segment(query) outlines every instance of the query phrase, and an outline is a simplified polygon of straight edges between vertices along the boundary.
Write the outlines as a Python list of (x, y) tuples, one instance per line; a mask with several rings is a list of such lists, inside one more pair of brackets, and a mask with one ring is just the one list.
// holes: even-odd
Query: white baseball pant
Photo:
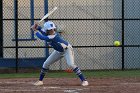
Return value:
[(59, 52), (55, 50), (53, 51), (51, 55), (47, 58), (43, 65), (43, 68), (48, 69), (49, 69), (49, 66), (54, 63), (56, 62), (63, 57), (66, 59), (67, 65), (73, 69), (77, 67), (74, 62), (74, 52), (72, 46), (70, 44), (66, 47), (68, 48), (63, 52)]

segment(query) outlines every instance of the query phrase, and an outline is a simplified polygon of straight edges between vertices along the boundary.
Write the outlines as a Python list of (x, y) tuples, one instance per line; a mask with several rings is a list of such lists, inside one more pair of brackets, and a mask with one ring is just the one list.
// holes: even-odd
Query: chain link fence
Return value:
[[(58, 7), (58, 10), (47, 19), (54, 21), (53, 22), (57, 25), (59, 29), (58, 30), (62, 32), (62, 36), (72, 44), (74, 48), (75, 58), (75, 63), (83, 70), (108, 69), (140, 69), (140, 59), (139, 55), (140, 51), (139, 47), (140, 45), (140, 34), (139, 30), (140, 26), (140, 11), (139, 13), (140, 5), (139, 7), (140, 1), (138, 0), (23, 0), (1, 0), (2, 5), (1, 7), (2, 11), (1, 20), (1, 36), (0, 40), (1, 45), (0, 66), (1, 68), (6, 67), (19, 68), (23, 68), (27, 67), (32, 68), (41, 67), (45, 60), (54, 49), (46, 48), (46, 42), (40, 40), (35, 37), (34, 32), (30, 28), (32, 24), (36, 21), (40, 20), (46, 13), (56, 6)], [(68, 68), (64, 58), (63, 58), (52, 65), (49, 69), (56, 70), (63, 70)], [(117, 40), (121, 41), (122, 46), (118, 47), (114, 47), (113, 42)]]

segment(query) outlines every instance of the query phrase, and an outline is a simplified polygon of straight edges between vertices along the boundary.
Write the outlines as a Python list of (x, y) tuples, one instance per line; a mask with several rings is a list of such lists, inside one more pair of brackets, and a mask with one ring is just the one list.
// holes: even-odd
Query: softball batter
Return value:
[(44, 23), (44, 27), (42, 29), (36, 22), (32, 27), (32, 29), (35, 31), (37, 31), (36, 34), (37, 37), (42, 40), (46, 40), (48, 44), (54, 48), (54, 50), (51, 55), (47, 58), (43, 65), (41, 70), (39, 80), (33, 84), (36, 85), (43, 85), (43, 79), (45, 75), (48, 71), (49, 70), (49, 66), (55, 62), (57, 62), (60, 58), (64, 57), (66, 60), (68, 66), (73, 69), (73, 70), (80, 79), (81, 81), (81, 85), (84, 86), (88, 86), (88, 82), (83, 75), (80, 69), (75, 65), (74, 60), (74, 55), (72, 46), (65, 40), (55, 31), (56, 27), (54, 23), (52, 21), (48, 21)]

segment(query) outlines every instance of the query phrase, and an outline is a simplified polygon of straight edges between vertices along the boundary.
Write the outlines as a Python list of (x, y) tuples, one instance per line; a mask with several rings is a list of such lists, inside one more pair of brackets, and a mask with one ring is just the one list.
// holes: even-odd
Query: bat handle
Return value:
[(35, 22), (35, 24), (30, 27), (31, 29), (35, 31), (39, 24), (39, 22)]

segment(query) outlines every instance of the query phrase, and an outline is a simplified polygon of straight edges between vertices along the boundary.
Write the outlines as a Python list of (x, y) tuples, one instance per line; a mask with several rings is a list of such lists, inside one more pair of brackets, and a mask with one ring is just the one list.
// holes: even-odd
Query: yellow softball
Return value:
[(120, 41), (114, 41), (114, 46), (120, 46), (121, 45)]

